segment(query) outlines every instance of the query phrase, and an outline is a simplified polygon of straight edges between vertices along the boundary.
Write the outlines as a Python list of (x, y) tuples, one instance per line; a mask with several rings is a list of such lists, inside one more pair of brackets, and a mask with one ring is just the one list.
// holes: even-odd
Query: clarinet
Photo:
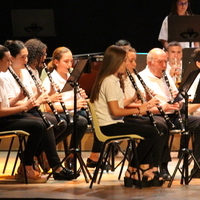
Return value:
[[(92, 119), (93, 121), (92, 116), (90, 110), (87, 104), (84, 108), (81, 108), (86, 112), (87, 116), (87, 117), (93, 127), (93, 123)], [(82, 96), (81, 96), (80, 92), (80, 88), (78, 84), (77, 88), (79, 95), (82, 99), (86, 99)], [(72, 73), (73, 69), (74, 68), (70, 68), (69, 71), (70, 75)]]
[[(64, 120), (62, 120), (60, 116), (54, 106), (51, 100), (48, 98), (47, 101), (46, 101), (53, 113), (56, 118), (56, 119), (58, 123), (57, 126), (58, 124), (58, 126), (64, 122)], [(34, 75), (30, 68), (26, 63), (25, 66), (25, 67), (29, 73), (33, 80), (37, 88), (40, 92), (40, 93), (44, 93), (44, 91), (40, 84)]]
[[(141, 93), (141, 92), (138, 87), (134, 79), (129, 70), (126, 69), (126, 72), (132, 84), (136, 91), (138, 97), (141, 101), (142, 103), (146, 102), (146, 101), (142, 94)], [(155, 119), (154, 120), (152, 112), (148, 111), (146, 111), (149, 118), (151, 122), (156, 129), (158, 133), (160, 136), (164, 134), (161, 132), (160, 131), (157, 126)]]
[[(15, 79), (22, 90), (24, 92), (25, 96), (27, 96), (29, 100), (31, 97), (31, 95), (30, 94), (25, 87), (18, 76), (17, 75), (10, 66), (8, 69), (14, 78)], [(38, 106), (37, 106), (35, 107), (34, 107), (44, 122), (47, 127), (47, 130), (53, 127), (53, 125), (46, 117)]]
[[(166, 84), (169, 90), (171, 97), (170, 103), (173, 103), (173, 99), (175, 99), (173, 97), (172, 90), (170, 86), (170, 84), (167, 76), (164, 70), (163, 72), (163, 76)], [(183, 120), (181, 115), (180, 110), (176, 110), (175, 113), (176, 114), (178, 115), (178, 120), (180, 124), (181, 128), (181, 132), (185, 132), (185, 127), (183, 123)]]
[[(53, 88), (55, 92), (60, 93), (61, 93), (60, 89), (56, 88), (55, 84), (51, 75), (50, 71), (49, 71), (47, 66), (46, 63), (43, 62), (44, 69), (50, 81), (51, 85)], [(70, 124), (74, 123), (73, 122), (73, 117), (71, 117), (69, 113), (67, 108), (66, 107), (64, 102), (60, 102), (60, 104), (65, 114), (67, 119), (67, 123)]]
[[(162, 107), (158, 106), (160, 107), (157, 107), (157, 108), (162, 116), (165, 120), (169, 128), (170, 129), (174, 129), (175, 127), (175, 126), (171, 121), (168, 115), (163, 111)], [(149, 97), (153, 98), (152, 94), (151, 94), (150, 90), (145, 83), (141, 77), (136, 69), (133, 69), (134, 72), (142, 85), (145, 90), (146, 94), (150, 96)]]
[[(88, 118), (93, 128), (93, 123), (92, 119), (93, 121), (91, 113), (87, 104), (84, 108), (82, 108), (86, 113), (87, 114), (87, 118)], [(80, 91), (79, 84), (77, 88), (78, 90), (78, 92), (81, 98), (84, 99), (85, 99), (85, 98), (81, 96)]]

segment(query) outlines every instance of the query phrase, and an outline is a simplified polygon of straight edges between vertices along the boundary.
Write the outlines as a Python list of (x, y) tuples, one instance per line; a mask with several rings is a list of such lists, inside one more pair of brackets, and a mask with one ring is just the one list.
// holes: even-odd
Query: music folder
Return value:
[[(177, 102), (177, 99), (181, 97), (179, 96), (184, 96), (184, 94), (182, 94), (183, 92), (187, 93), (192, 85), (193, 83), (200, 71), (200, 69), (198, 69), (193, 71), (188, 75), (188, 76), (184, 82), (182, 83), (181, 84), (179, 88), (179, 92), (177, 96), (174, 100), (175, 102), (173, 103)], [(193, 101), (192, 103), (198, 103), (196, 102), (200, 103), (200, 94), (197, 94), (197, 95)]]
[(66, 82), (61, 92), (65, 92), (70, 91), (74, 88), (73, 85), (73, 83), (79, 82), (77, 81), (80, 79), (81, 75), (83, 72), (86, 65), (88, 61), (88, 59), (82, 59), (78, 60), (78, 61), (75, 67), (74, 68), (74, 69), (70, 75), (70, 76)]

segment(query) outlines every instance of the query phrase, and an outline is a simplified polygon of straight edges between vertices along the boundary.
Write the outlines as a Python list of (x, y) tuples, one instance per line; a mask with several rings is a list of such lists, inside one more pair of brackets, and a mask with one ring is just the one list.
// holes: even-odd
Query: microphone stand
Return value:
[[(84, 175), (86, 183), (90, 183), (89, 182), (87, 175), (88, 175), (91, 180), (92, 178), (92, 177), (83, 160), (80, 154), (80, 151), (77, 144), (77, 125), (78, 117), (79, 117), (77, 113), (77, 95), (78, 89), (77, 91), (78, 85), (78, 83), (74, 81), (67, 81), (68, 85), (69, 83), (72, 88), (73, 88), (74, 92), (74, 108), (73, 123), (74, 130), (73, 134), (74, 138), (74, 142), (73, 149), (72, 147), (69, 151), (70, 154), (71, 152), (74, 156), (74, 176), (75, 180), (79, 175), (80, 173), (80, 169), (81, 169)], [(80, 166), (79, 170), (77, 170), (77, 161), (79, 161)], [(67, 156), (62, 160), (62, 163), (66, 160)]]
[[(183, 184), (188, 185), (189, 183), (192, 179), (194, 175), (197, 170), (200, 170), (200, 166), (194, 155), (192, 150), (188, 148), (188, 137), (190, 137), (190, 134), (188, 130), (189, 121), (188, 118), (188, 96), (187, 92), (183, 91), (179, 92), (181, 93), (185, 100), (185, 131), (181, 134), (184, 139), (184, 148), (182, 148), (181, 153), (181, 155), (176, 166), (170, 181), (169, 180), (168, 187), (171, 187), (173, 181), (175, 177), (177, 171), (178, 169), (181, 174), (181, 179), (180, 183)], [(188, 175), (189, 159), (189, 156), (195, 162), (193, 163), (197, 165), (197, 169), (189, 176)], [(183, 160), (183, 164), (181, 168), (180, 169), (180, 165)]]

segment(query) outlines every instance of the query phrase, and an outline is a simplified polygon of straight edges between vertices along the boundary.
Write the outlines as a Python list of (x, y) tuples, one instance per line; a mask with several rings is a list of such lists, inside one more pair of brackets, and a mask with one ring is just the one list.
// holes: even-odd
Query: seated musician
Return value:
[[(145, 83), (150, 89), (154, 91), (156, 98), (160, 100), (163, 109), (168, 115), (171, 121), (178, 129), (183, 129), (180, 127), (184, 126), (185, 115), (183, 114), (178, 115), (183, 101), (181, 101), (174, 103), (169, 103), (176, 95), (178, 93), (177, 88), (174, 82), (168, 73), (163, 73), (166, 69), (167, 57), (166, 53), (160, 48), (155, 48), (150, 50), (147, 56), (147, 63), (148, 65), (143, 71), (139, 73), (143, 79)], [(200, 129), (200, 118), (196, 116), (189, 116), (188, 121), (189, 119), (188, 129), (194, 136), (195, 140), (194, 141), (194, 155), (198, 161), (200, 159), (200, 154), (199, 156), (200, 148), (199, 150), (200, 136), (199, 137)], [(168, 172), (167, 165), (170, 160), (169, 153), (162, 155), (161, 166), (165, 172)], [(185, 147), (184, 139), (185, 138), (181, 137), (181, 145), (180, 149), (186, 148)], [(154, 108), (150, 110), (155, 114), (158, 110)], [(166, 143), (166, 148), (168, 148), (168, 143)]]
[[(60, 113), (63, 118), (66, 118), (65, 112), (60, 104), (60, 100), (54, 99), (57, 90), (61, 91), (62, 90), (70, 75), (69, 71), (72, 67), (73, 63), (73, 59), (71, 51), (68, 48), (64, 47), (59, 47), (54, 50), (52, 57), (52, 59), (48, 64), (48, 68), (53, 70), (51, 74), (52, 79), (52, 83), (48, 76), (44, 79), (43, 84), (44, 87), (49, 94), (52, 98), (52, 102), (53, 101), (58, 103), (54, 103), (55, 107), (59, 113)], [(76, 136), (72, 133), (74, 132), (73, 127), (73, 123), (70, 125), (71, 129), (68, 129), (68, 134), (72, 134), (69, 149), (75, 148), (75, 144), (77, 148), (80, 143), (83, 136), (86, 131), (88, 122), (86, 118), (80, 115), (78, 115), (77, 124), (77, 134)], [(63, 101), (66, 109), (72, 113), (71, 116), (73, 115), (74, 103), (74, 93), (73, 88), (69, 91), (61, 93), (62, 95), (62, 99), (61, 101)], [(87, 105), (85, 98), (87, 97), (84, 90), (83, 89), (79, 89), (79, 94), (84, 98), (77, 98), (77, 109), (79, 110)], [(66, 162), (66, 166), (71, 169), (75, 168), (73, 164), (74, 162), (73, 154), (70, 154), (67, 159)], [(76, 137), (76, 145), (74, 142), (75, 138)], [(49, 110), (48, 106), (47, 109)]]

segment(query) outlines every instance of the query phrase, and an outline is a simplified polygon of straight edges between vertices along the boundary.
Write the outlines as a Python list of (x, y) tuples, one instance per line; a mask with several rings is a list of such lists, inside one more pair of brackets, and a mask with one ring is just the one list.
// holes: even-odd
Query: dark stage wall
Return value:
[[(157, 39), (161, 24), (165, 16), (169, 14), (171, 5), (171, 0), (123, 0), (119, 1), (113, 0), (44, 0), (1, 0), (0, 13), (1, 18), (0, 23), (0, 43), (3, 44), (6, 39), (20, 39), (24, 41), (32, 37), (32, 36), (13, 37), (12, 21), (11, 16), (11, 9), (52, 9), (54, 14), (55, 27), (55, 36), (43, 37), (38, 37), (49, 46), (49, 56), (56, 47), (61, 46), (67, 46), (72, 50), (73, 54), (77, 54), (97, 52), (102, 52), (110, 45), (119, 39), (125, 39), (129, 40), (138, 52), (147, 52), (154, 47), (161, 47), (161, 46)], [(196, 14), (200, 14), (200, 0), (193, 0), (192, 3), (193, 12)], [(47, 26), (53, 26), (48, 21), (47, 19)]]

